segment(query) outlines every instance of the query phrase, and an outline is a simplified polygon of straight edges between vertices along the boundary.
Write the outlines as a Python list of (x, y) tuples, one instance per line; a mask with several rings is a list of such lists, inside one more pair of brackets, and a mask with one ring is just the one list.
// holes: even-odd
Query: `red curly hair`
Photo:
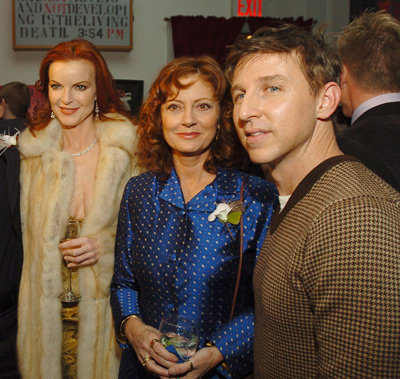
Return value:
[(193, 75), (211, 85), (214, 90), (214, 99), (219, 102), (221, 111), (219, 122), (220, 128), (218, 136), (210, 145), (210, 154), (204, 164), (204, 168), (207, 172), (216, 173), (219, 166), (226, 168), (244, 166), (248, 161), (247, 155), (239, 141), (234, 127), (231, 121), (231, 101), (229, 93), (229, 85), (219, 65), (213, 58), (206, 56), (196, 57), (180, 57), (168, 63), (160, 72), (150, 88), (148, 97), (140, 109), (138, 133), (138, 144), (137, 153), (138, 165), (148, 170), (161, 174), (164, 179), (168, 177), (173, 167), (172, 150), (165, 140), (163, 134), (161, 116), (161, 107), (168, 99), (177, 95), (177, 90), (189, 88), (194, 82), (183, 84), (181, 80)]
[(36, 89), (44, 95), (44, 106), (36, 111), (36, 115), (30, 121), (30, 127), (34, 130), (40, 130), (46, 127), (50, 121), (51, 108), (48, 94), (49, 76), (49, 68), (52, 63), (58, 61), (84, 60), (92, 63), (95, 69), (96, 79), (96, 94), (100, 120), (108, 120), (104, 113), (119, 113), (130, 119), (129, 113), (124, 110), (123, 105), (113, 86), (113, 77), (109, 70), (105, 61), (98, 49), (89, 41), (82, 39), (75, 39), (73, 40), (60, 43), (48, 52), (42, 62), (39, 73), (40, 78), (35, 84)]

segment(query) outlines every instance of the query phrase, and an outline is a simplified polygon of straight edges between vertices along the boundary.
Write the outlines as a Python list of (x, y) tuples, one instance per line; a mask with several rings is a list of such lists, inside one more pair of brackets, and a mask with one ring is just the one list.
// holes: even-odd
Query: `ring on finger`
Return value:
[(145, 367), (150, 360), (152, 360), (151, 356), (146, 356), (148, 357), (145, 357), (142, 363), (142, 366)]
[(188, 362), (190, 366), (190, 370), (193, 370), (194, 368), (193, 364), (189, 358), (186, 362)]
[(160, 342), (160, 340), (159, 340), (155, 338), (156, 339), (153, 339), (150, 343), (150, 347), (153, 348), (154, 344), (158, 342)]

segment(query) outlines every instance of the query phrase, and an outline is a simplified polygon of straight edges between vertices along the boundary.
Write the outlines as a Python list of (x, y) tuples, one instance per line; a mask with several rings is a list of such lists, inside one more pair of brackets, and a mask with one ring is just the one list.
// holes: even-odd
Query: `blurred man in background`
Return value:
[(19, 177), (20, 155), (15, 145), (10, 140), (16, 141), (18, 138), (9, 138), (16, 135), (25, 128), (27, 111), (30, 104), (30, 90), (25, 84), (17, 82), (5, 84), (0, 90), (0, 203), (0, 378), (14, 379), (19, 377), (16, 348), (17, 318), (17, 307), (18, 293), (23, 257), (20, 215), (19, 192)]
[(351, 126), (338, 136), (339, 147), (344, 153), (357, 157), (369, 168), (400, 192), (400, 45), (400, 22), (385, 12), (381, 11), (364, 14), (345, 28), (338, 40), (338, 50), (343, 63), (343, 68), (341, 78), (341, 101), (343, 108), (343, 112), (347, 117), (351, 117)]

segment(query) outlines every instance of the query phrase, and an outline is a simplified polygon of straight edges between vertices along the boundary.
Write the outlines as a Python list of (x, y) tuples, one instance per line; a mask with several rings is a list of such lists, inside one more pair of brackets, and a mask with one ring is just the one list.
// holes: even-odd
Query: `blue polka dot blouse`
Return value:
[[(233, 320), (229, 317), (238, 270), (240, 237), (240, 225), (224, 224), (217, 219), (211, 222), (207, 219), (219, 203), (240, 200), (240, 188), (247, 174), (234, 170), (219, 169), (215, 180), (185, 204), (177, 175), (174, 169), (167, 181), (161, 181), (157, 175), (150, 172), (131, 178), (126, 187), (120, 209), (115, 251), (115, 271), (111, 286), (111, 303), (117, 331), (122, 320), (128, 315), (137, 314), (149, 325), (158, 328), (164, 314), (175, 312), (197, 321), (200, 335), (199, 349), (209, 341), (218, 347), (234, 377), (240, 377), (252, 372), (253, 356), (253, 326), (254, 320), (252, 286), (252, 274), (258, 250), (263, 242), (277, 199), (275, 186), (260, 178), (249, 176), (246, 181), (243, 200), (245, 209), (243, 214), (244, 238), (244, 250), (241, 280)], [(124, 348), (120, 370), (120, 378), (149, 378), (131, 346), (120, 344)], [(213, 378), (232, 377), (222, 365), (207, 377)]]

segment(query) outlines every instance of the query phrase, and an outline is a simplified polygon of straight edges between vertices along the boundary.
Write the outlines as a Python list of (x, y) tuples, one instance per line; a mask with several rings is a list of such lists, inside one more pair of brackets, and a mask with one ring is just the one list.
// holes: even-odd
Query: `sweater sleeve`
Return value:
[(315, 338), (318, 344), (319, 366), (319, 377), (328, 378), (370, 377), (379, 378), (398, 377), (400, 370), (400, 325), (399, 321), (400, 307), (400, 233), (393, 233), (393, 225), (400, 225), (398, 205), (387, 200), (371, 198), (360, 201), (356, 198), (335, 203), (322, 213), (312, 227), (303, 268), (303, 277), (315, 317), (314, 322)]

